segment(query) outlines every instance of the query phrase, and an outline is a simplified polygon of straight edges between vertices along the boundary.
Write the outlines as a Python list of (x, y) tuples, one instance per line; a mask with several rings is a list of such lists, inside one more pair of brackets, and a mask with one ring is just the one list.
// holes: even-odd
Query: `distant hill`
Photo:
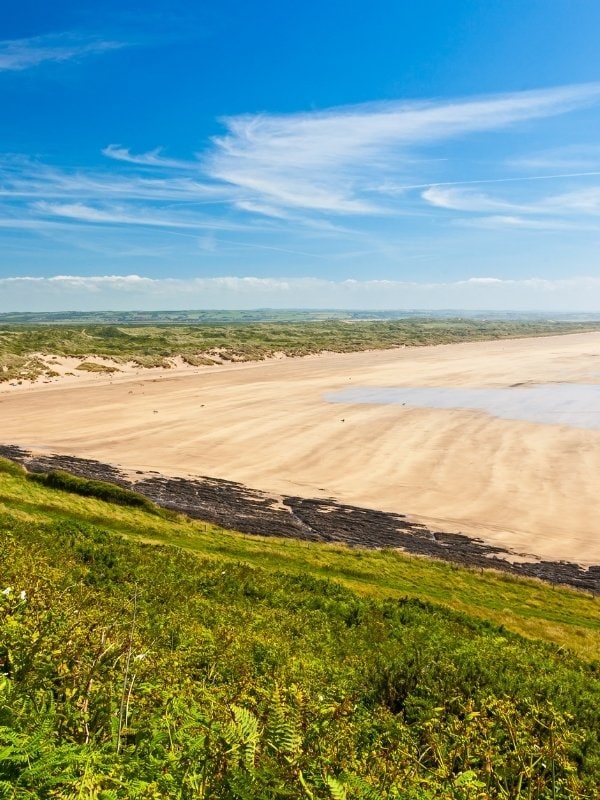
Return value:
[(81, 324), (151, 324), (241, 324), (255, 322), (297, 322), (343, 320), (386, 320), (445, 319), (546, 322), (575, 322), (600, 321), (600, 313), (571, 312), (535, 312), (449, 309), (445, 310), (367, 310), (323, 309), (267, 309), (246, 310), (191, 310), (66, 312), (22, 312), (0, 313), (0, 324), (7, 323), (27, 325), (32, 324), (60, 325)]

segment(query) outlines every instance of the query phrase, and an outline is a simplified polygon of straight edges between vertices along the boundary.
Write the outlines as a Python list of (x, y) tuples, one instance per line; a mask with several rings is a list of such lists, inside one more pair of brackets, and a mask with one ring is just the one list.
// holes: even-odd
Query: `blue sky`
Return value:
[(400, 0), (276, 2), (32, 2), (24, 0), (3, 10), (0, 40), (0, 311), (21, 310), (302, 307), (600, 310), (600, 4), (594, 0), (424, 0), (418, 5)]

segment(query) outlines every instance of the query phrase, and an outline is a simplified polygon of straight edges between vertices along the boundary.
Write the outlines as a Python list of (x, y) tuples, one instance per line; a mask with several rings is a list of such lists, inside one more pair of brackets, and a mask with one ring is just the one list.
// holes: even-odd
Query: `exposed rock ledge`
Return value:
[(454, 533), (435, 532), (403, 515), (341, 504), (334, 500), (308, 499), (292, 496), (274, 497), (233, 482), (207, 477), (179, 478), (153, 473), (130, 475), (116, 467), (92, 460), (63, 455), (37, 455), (13, 445), (0, 445), (0, 455), (23, 465), (31, 472), (43, 472), (60, 469), (77, 476), (110, 482), (136, 491), (162, 506), (217, 525), (249, 534), (295, 538), (307, 541), (335, 543), (367, 548), (396, 548), (412, 554), (431, 557), (475, 568), (492, 568), (516, 575), (538, 578), (551, 583), (568, 585), (600, 595), (600, 565), (584, 568), (575, 563), (527, 560), (499, 547), (487, 544), (480, 539)]

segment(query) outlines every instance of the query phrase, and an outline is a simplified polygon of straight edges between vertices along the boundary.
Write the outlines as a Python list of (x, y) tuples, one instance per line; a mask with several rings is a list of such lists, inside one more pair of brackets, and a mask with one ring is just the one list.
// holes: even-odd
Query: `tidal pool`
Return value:
[(497, 418), (590, 429), (600, 429), (600, 384), (553, 383), (547, 384), (520, 385), (503, 388), (415, 387), (354, 387), (326, 395), (325, 399), (330, 402), (350, 404), (401, 405), (411, 407), (447, 409), (463, 409), (483, 411)]

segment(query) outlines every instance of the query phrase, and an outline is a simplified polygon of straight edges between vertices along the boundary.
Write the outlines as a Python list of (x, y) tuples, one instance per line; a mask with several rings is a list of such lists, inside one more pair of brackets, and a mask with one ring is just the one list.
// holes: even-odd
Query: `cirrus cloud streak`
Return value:
[(126, 46), (127, 43), (83, 34), (76, 32), (64, 32), (19, 39), (4, 40), (0, 41), (0, 71), (19, 72), (38, 66), (45, 62), (59, 63), (77, 59), (86, 56), (119, 49)]
[(333, 213), (362, 214), (390, 212), (384, 205), (369, 197), (369, 186), (377, 183), (377, 174), (386, 181), (406, 173), (412, 162), (411, 153), (414, 148), (462, 136), (505, 128), (525, 121), (565, 113), (600, 99), (600, 84), (586, 84), (457, 101), (409, 103), (399, 102), (374, 103), (315, 112), (284, 115), (245, 115), (223, 118), (228, 134), (213, 139), (215, 150), (206, 157), (206, 170), (215, 179), (264, 196), (271, 203)]

